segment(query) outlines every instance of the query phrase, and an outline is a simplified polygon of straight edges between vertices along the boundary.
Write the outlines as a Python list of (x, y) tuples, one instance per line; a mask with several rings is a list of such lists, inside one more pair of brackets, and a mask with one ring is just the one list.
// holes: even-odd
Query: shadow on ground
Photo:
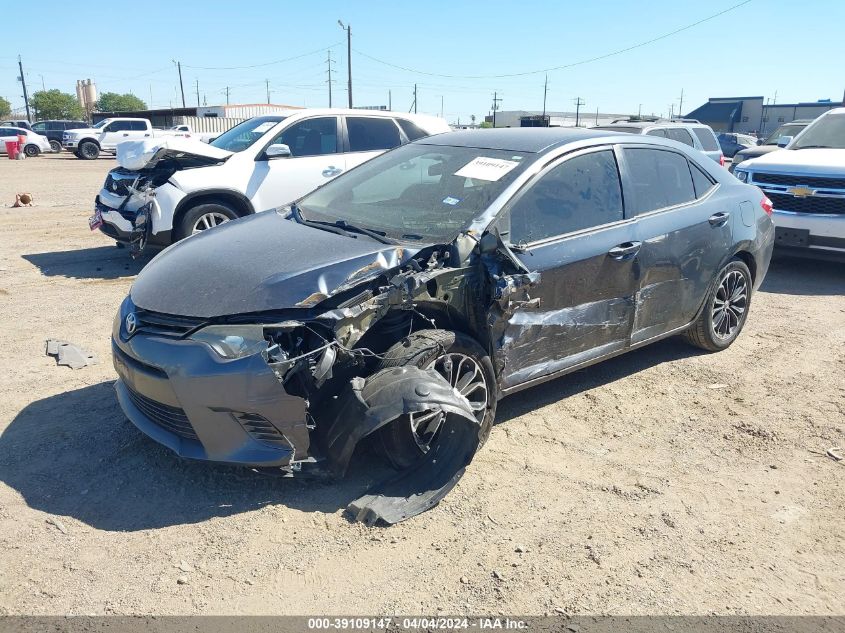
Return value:
[(131, 258), (127, 249), (114, 246), (104, 246), (77, 250), (61, 251), (21, 255), (25, 259), (39, 269), (44, 276), (57, 276), (82, 279), (114, 279), (137, 275), (146, 263), (150, 261), (152, 254), (146, 254), (135, 260)]
[(21, 494), (30, 507), (53, 515), (70, 516), (98, 529), (113, 531), (132, 531), (195, 523), (279, 504), (305, 511), (335, 512), (363, 494), (371, 485), (391, 472), (358, 459), (344, 480), (333, 482), (311, 479), (288, 479), (243, 468), (181, 459), (145, 436), (126, 420), (117, 403), (111, 381), (52, 396), (32, 403), (19, 413), (0, 437), (0, 480)]
[(825, 296), (845, 294), (845, 262), (839, 262), (780, 256), (773, 258), (766, 277), (760, 289), (761, 292), (807, 296), (814, 295)]

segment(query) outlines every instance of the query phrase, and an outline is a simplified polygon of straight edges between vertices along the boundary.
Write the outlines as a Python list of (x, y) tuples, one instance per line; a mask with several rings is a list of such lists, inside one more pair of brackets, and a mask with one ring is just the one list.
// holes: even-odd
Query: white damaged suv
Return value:
[(117, 148), (118, 167), (110, 171), (95, 201), (95, 212), (88, 222), (92, 230), (98, 229), (120, 243), (129, 243), (135, 254), (149, 244), (164, 246), (193, 234), (233, 219), (289, 203), (342, 173), (396, 146), (430, 135), (450, 131), (445, 120), (431, 116), (368, 110), (306, 109), (288, 116), (274, 115), (252, 118), (228, 130), (209, 143), (173, 137), (121, 143)]
[(845, 108), (835, 108), (822, 115), (792, 139), (782, 138), (782, 142), (789, 141), (784, 150), (774, 152), (742, 162), (733, 173), (740, 181), (758, 186), (773, 203), (772, 219), (775, 224), (775, 252), (815, 258), (845, 260)]

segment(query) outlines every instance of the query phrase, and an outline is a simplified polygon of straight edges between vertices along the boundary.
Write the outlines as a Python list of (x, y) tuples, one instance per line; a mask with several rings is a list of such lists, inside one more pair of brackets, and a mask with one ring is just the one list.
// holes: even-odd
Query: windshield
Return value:
[(105, 119), (93, 125), (92, 128), (97, 129), (101, 128), (108, 124), (111, 120), (112, 119)]
[(363, 164), (339, 179), (330, 182), (301, 200), (298, 205), (304, 220), (334, 223), (344, 222), (352, 226), (378, 231), (393, 239), (445, 243), (450, 242), (490, 205), (493, 200), (533, 161), (536, 155), (513, 151), (430, 145), (413, 143), (398, 148)]
[(791, 150), (797, 150), (811, 148), (822, 148), (845, 149), (845, 113), (822, 116), (809, 126), (787, 147)]
[(783, 136), (796, 136), (807, 126), (804, 124), (787, 124), (779, 127), (765, 140), (764, 145), (777, 145), (779, 139)]
[(240, 152), (250, 147), (270, 130), (286, 117), (277, 116), (279, 117), (257, 117), (243, 122), (228, 130), (210, 142), (212, 146), (232, 152)]

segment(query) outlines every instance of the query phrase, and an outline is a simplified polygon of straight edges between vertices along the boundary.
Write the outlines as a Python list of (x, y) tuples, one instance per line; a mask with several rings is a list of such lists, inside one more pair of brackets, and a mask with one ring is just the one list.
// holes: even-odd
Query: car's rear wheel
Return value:
[(239, 217), (237, 211), (224, 203), (218, 202), (209, 202), (197, 205), (187, 210), (182, 217), (179, 223), (178, 234), (179, 239), (204, 231)]
[(97, 159), (100, 153), (100, 148), (96, 143), (89, 141), (85, 141), (79, 145), (77, 157), (86, 160), (92, 160)]
[(727, 348), (735, 341), (746, 322), (750, 305), (752, 289), (752, 278), (747, 265), (741, 259), (734, 259), (721, 269), (708, 294), (701, 312), (696, 320), (685, 333), (686, 340), (693, 345), (709, 351), (719, 351)]
[(24, 147), (24, 152), (26, 156), (31, 158), (40, 155), (40, 148), (35, 145), (29, 144)]
[[(472, 338), (462, 333), (444, 330), (424, 330), (414, 333), (389, 348), (380, 362), (378, 369), (412, 365), (424, 369), (433, 368), (467, 398), (481, 427), (479, 434), (479, 447), (484, 443), (489, 435), (496, 409), (496, 386), (493, 365), (486, 351)], [(402, 469), (412, 465), (424, 455), (435, 440), (443, 422), (443, 414), (438, 412), (424, 412), (419, 414), (403, 416), (381, 430), (380, 436), (383, 452), (394, 467)]]
[(50, 140), (49, 142), (52, 152), (57, 153), (61, 152), (62, 148), (62, 146), (60, 142), (55, 140)]

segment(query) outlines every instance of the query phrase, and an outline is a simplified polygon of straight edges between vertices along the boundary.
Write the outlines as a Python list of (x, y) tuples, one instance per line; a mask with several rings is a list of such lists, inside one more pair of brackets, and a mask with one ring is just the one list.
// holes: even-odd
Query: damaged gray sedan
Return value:
[(752, 294), (767, 273), (773, 242), (771, 205), (759, 189), (743, 184), (697, 151), (674, 141), (585, 130), (509, 129), (445, 133), (397, 148), (345, 174), (288, 207), (240, 219), (189, 238), (161, 253), (141, 272), (113, 323), (113, 352), (118, 400), (129, 419), (145, 433), (183, 457), (278, 469), (294, 475), (308, 470), (342, 476), (359, 445), (373, 445), (399, 471), (349, 506), (354, 519), (396, 523), (434, 506), (454, 486), (491, 430), (498, 400), (513, 392), (669, 336), (683, 334), (692, 344), (710, 351), (724, 350), (737, 338), (747, 318)]

